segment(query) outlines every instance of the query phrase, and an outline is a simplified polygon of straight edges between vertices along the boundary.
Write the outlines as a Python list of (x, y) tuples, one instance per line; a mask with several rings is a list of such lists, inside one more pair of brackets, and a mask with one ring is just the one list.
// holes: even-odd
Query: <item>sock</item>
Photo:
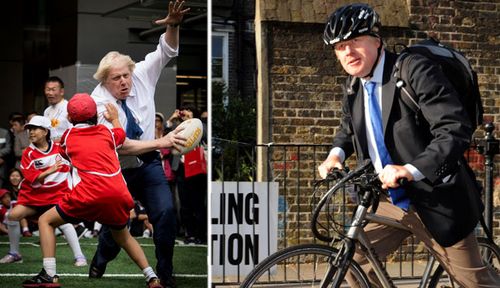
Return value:
[(23, 227), (22, 229), (22, 233), (23, 232), (29, 231), (29, 228), (27, 227)]
[(151, 266), (146, 267), (148, 268), (143, 269), (143, 273), (146, 278), (146, 282), (148, 282), (153, 278), (158, 278), (154, 271), (151, 267)]
[(77, 258), (85, 258), (85, 257), (82, 252), (77, 234), (73, 225), (69, 223), (59, 226), (59, 228), (63, 233), (67, 241), (73, 252), (75, 260)]
[(19, 246), (21, 234), (20, 231), (20, 225), (19, 221), (7, 221), (8, 232), (10, 249), (9, 253), (14, 254), (19, 254)]
[(52, 257), (48, 258), (43, 258), (43, 267), (48, 275), (51, 277), (55, 277), (53, 276), (56, 275), (56, 258)]
[(93, 230), (98, 232), (98, 230), (99, 232), (102, 226), (102, 224), (98, 222), (94, 222), (94, 228)]

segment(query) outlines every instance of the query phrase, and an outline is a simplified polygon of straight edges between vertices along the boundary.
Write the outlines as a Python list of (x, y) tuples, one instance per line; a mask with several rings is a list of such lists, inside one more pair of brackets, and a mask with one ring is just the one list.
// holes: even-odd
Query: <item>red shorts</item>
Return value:
[(121, 173), (112, 177), (106, 177), (80, 173), (82, 181), (75, 186), (70, 194), (66, 195), (58, 204), (58, 209), (62, 217), (92, 221), (97, 221), (103, 224), (113, 227), (121, 227), (127, 224), (130, 214), (130, 210), (134, 208), (134, 203)]

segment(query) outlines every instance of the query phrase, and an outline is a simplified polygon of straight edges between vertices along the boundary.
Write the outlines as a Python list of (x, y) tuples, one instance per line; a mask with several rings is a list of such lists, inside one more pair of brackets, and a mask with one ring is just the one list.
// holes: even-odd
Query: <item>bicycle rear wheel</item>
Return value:
[[(489, 266), (493, 268), (498, 273), (500, 273), (500, 251), (499, 247), (486, 238), (477, 238), (478, 241), (479, 251), (484, 264)], [(441, 265), (439, 265), (432, 276), (428, 287), (432, 288), (461, 287), (452, 280)]]
[[(339, 251), (329, 246), (317, 244), (303, 244), (286, 248), (275, 253), (265, 259), (258, 265), (254, 269), (246, 278), (239, 288), (261, 287), (259, 288), (282, 287), (352, 287), (345, 281), (337, 286), (333, 283), (320, 284), (325, 275), (329, 274), (331, 279), (338, 268), (330, 264), (337, 255)], [(348, 271), (353, 277), (360, 287), (369, 287), (368, 281), (366, 276), (357, 263), (350, 262)]]

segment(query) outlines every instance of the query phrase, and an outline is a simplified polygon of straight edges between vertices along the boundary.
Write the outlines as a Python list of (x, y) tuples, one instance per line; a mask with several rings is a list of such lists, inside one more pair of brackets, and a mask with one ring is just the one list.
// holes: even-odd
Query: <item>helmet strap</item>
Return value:
[(365, 76), (360, 78), (371, 78), (373, 75), (375, 69), (378, 63), (380, 56), (383, 45), (382, 40), (379, 36), (380, 42), (380, 44), (377, 50), (377, 57), (371, 69), (371, 71)]

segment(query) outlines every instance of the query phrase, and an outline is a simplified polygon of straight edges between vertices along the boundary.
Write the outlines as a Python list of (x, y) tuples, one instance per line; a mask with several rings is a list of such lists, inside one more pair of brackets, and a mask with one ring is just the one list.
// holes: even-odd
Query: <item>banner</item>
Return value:
[(211, 263), (213, 276), (247, 275), (257, 264), (269, 255), (276, 252), (277, 246), (278, 182), (212, 182), (211, 197), (211, 238), (212, 256)]

